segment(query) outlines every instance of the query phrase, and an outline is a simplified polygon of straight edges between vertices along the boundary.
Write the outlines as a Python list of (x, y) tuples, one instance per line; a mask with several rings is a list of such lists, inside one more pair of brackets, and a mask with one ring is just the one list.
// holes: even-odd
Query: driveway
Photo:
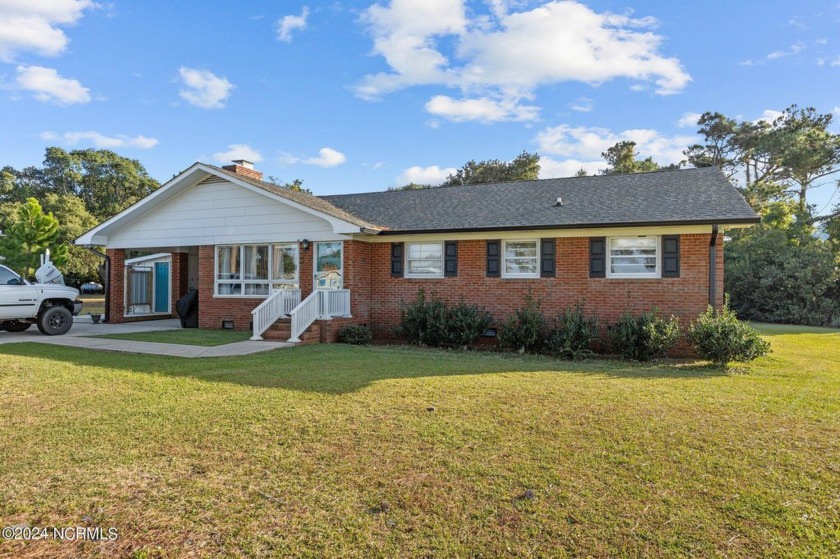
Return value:
[(245, 341), (210, 347), (180, 344), (97, 338), (91, 336), (140, 332), (163, 331), (173, 331), (173, 341), (177, 341), (177, 330), (181, 329), (179, 320), (171, 319), (119, 324), (93, 324), (88, 316), (76, 317), (71, 331), (62, 336), (46, 336), (41, 334), (35, 326), (22, 333), (0, 332), (0, 345), (9, 343), (32, 342), (97, 350), (184, 357), (216, 357), (246, 355), (295, 345), (278, 341)]

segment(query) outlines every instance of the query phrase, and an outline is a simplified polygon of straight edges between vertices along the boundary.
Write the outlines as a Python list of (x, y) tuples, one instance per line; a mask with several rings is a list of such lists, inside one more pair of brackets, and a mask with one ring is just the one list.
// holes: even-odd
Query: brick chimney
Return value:
[(228, 165), (221, 167), (225, 170), (233, 172), (252, 179), (261, 180), (263, 179), (263, 173), (255, 170), (252, 162), (245, 160), (232, 160), (233, 165)]

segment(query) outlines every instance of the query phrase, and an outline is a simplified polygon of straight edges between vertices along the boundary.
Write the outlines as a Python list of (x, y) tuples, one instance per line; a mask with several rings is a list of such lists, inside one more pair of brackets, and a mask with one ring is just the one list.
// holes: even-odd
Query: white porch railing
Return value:
[(341, 289), (339, 290), (315, 290), (304, 300), (289, 312), (291, 319), (291, 329), (289, 342), (296, 343), (301, 341), (299, 337), (316, 319), (329, 319), (335, 317), (350, 317), (350, 290)]
[(263, 303), (251, 311), (252, 319), (253, 335), (250, 340), (262, 340), (262, 334), (275, 322), (280, 318), (289, 314), (295, 308), (300, 304), (301, 289), (281, 289), (273, 292)]

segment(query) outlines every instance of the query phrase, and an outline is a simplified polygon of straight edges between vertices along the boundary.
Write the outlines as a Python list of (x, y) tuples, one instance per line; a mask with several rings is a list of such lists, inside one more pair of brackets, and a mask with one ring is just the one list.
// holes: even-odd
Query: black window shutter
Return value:
[(662, 237), (662, 278), (676, 278), (680, 277), (680, 235), (666, 235)]
[(487, 247), (486, 270), (486, 277), (500, 277), (500, 255), (501, 241), (497, 240), (487, 240)]
[(540, 277), (555, 277), (556, 273), (556, 244), (554, 238), (541, 239), (540, 246)]
[(606, 277), (606, 237), (592, 237), (590, 240), (590, 252), (589, 275), (590, 278), (602, 278)]
[(391, 243), (391, 277), (403, 277), (404, 258), (404, 243)]
[(456, 277), (458, 273), (458, 260), (457, 241), (445, 241), (444, 246), (444, 277)]

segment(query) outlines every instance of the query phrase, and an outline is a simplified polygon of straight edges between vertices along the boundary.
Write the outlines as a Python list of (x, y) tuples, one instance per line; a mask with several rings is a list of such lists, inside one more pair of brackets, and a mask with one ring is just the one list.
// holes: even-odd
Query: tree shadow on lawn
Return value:
[(750, 325), (758, 330), (761, 335), (767, 337), (797, 335), (804, 334), (824, 336), (837, 336), (840, 342), (840, 329), (827, 327), (795, 325), (775, 323), (768, 323), (750, 322)]
[(508, 373), (551, 372), (600, 376), (606, 378), (695, 380), (726, 375), (727, 371), (703, 363), (680, 361), (641, 364), (609, 359), (596, 359), (578, 362), (563, 361), (541, 356), (471, 351), (451, 351), (400, 346), (371, 346), (363, 347), (334, 344), (296, 347), (237, 357), (186, 358), (91, 350), (34, 343), (0, 345), (0, 354), (54, 360), (85, 367), (102, 367), (116, 370), (177, 377), (189, 377), (209, 382), (222, 382), (256, 387), (275, 388), (331, 394), (352, 393), (378, 381), (428, 377)]

